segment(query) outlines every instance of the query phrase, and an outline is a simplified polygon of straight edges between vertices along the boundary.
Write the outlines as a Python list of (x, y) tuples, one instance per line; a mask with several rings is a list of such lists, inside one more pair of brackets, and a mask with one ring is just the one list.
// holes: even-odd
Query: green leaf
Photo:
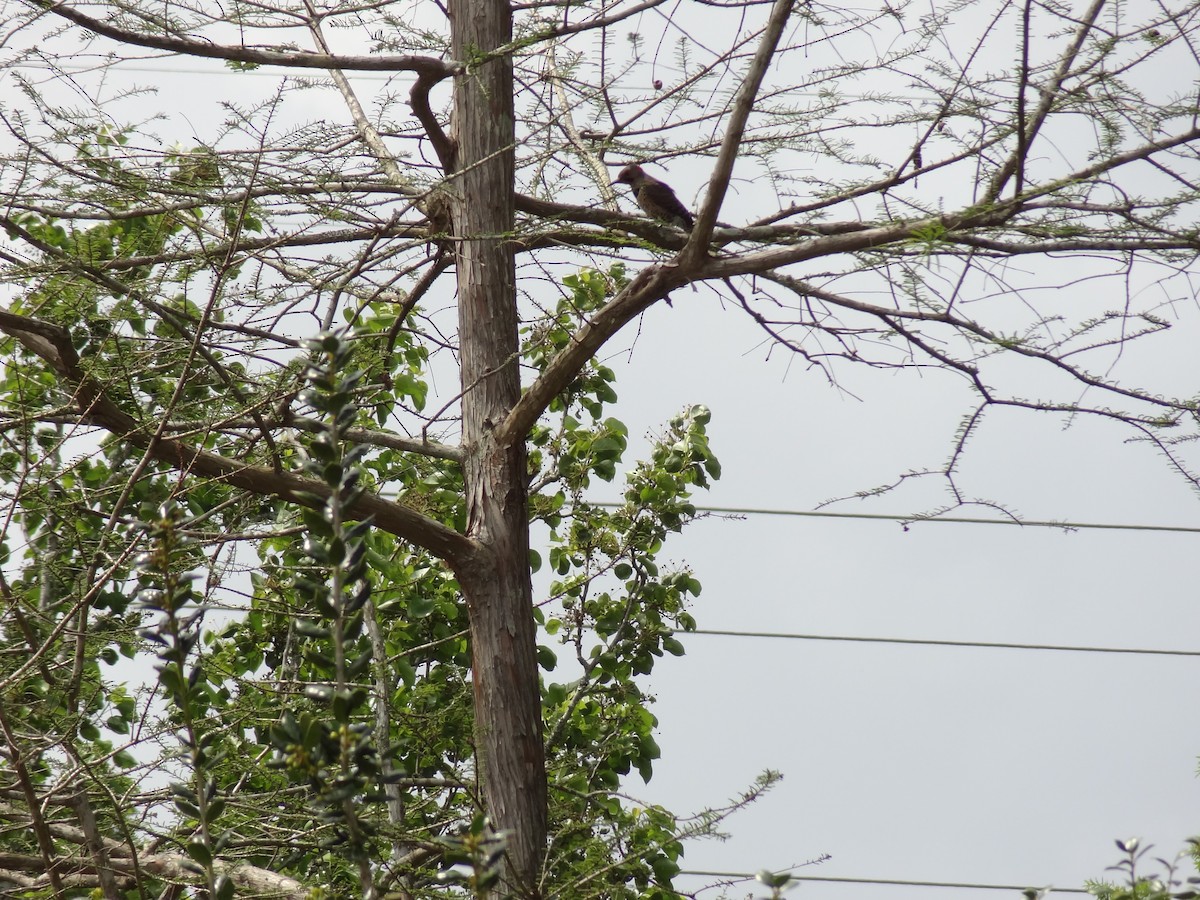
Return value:
[(174, 799), (174, 805), (184, 816), (194, 820), (200, 820), (200, 810), (195, 804), (178, 797)]
[(683, 644), (673, 637), (667, 637), (662, 640), (662, 649), (673, 656), (680, 657), (685, 655), (685, 649)]
[(435, 597), (431, 595), (416, 594), (408, 600), (408, 615), (413, 618), (419, 619), (430, 615), (436, 608), (437, 602)]
[(185, 846), (185, 851), (188, 856), (207, 869), (212, 863), (212, 856), (207, 845), (197, 840), (191, 840)]
[(651, 867), (658, 881), (669, 884), (673, 878), (679, 874), (680, 870), (679, 865), (672, 860), (664, 856), (657, 856), (651, 862)]

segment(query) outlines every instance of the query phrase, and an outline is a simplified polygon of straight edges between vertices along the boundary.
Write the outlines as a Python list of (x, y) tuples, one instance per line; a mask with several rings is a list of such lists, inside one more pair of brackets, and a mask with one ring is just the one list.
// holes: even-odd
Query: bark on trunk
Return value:
[(450, 0), (453, 59), (467, 64), (467, 72), (455, 78), (454, 111), (456, 154), (450, 189), (454, 211), (460, 335), (464, 461), (468, 508), (468, 534), (482, 550), (457, 572), (469, 607), (478, 759), (488, 813), (495, 827), (510, 830), (508, 891), (534, 896), (546, 839), (546, 780), (529, 566), (526, 453), (523, 434), (502, 447), (493, 440), (493, 430), (520, 398), (519, 346), (514, 257), (514, 119), (511, 57), (488, 57), (489, 52), (511, 41), (512, 21), (507, 0)]

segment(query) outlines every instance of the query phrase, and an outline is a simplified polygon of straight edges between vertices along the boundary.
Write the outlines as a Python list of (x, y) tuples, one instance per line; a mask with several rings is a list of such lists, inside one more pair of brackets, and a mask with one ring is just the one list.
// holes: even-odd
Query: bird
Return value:
[(639, 165), (631, 164), (622, 169), (615, 181), (630, 185), (636, 201), (643, 211), (654, 219), (691, 231), (694, 224), (693, 216), (667, 184), (646, 174)]

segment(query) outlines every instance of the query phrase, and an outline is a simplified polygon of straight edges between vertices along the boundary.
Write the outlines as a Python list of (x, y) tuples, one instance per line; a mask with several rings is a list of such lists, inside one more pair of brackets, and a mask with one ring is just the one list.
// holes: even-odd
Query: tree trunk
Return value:
[(534, 896), (546, 837), (546, 781), (528, 549), (527, 470), (524, 435), (498, 446), (491, 432), (520, 398), (519, 344), (514, 257), (514, 118), (511, 56), (487, 57), (488, 52), (511, 41), (512, 19), (507, 0), (450, 0), (453, 59), (467, 64), (467, 72), (455, 78), (454, 107), (456, 155), (449, 193), (453, 199), (457, 273), (468, 535), (482, 548), (470, 562), (459, 565), (457, 573), (469, 607), (478, 761), (489, 815), (495, 828), (509, 830), (507, 891)]

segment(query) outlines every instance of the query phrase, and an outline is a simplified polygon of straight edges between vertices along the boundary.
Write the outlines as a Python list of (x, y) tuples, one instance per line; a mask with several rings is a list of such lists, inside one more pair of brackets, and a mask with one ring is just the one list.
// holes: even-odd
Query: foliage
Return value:
[[(836, 385), (846, 367), (941, 369), (973, 397), (945, 464), (931, 469), (964, 505), (955, 480), (970, 439), (993, 408), (1114, 421), (1154, 447), (1194, 486), (1190, 449), (1199, 435), (1195, 384), (1130, 380), (1120, 367), (1136, 345), (1160, 348), (1192, 297), (1200, 175), (1194, 98), (1160, 75), (1192, 64), (1198, 6), (951, 4), (932, 12), (908, 2), (856, 8), (781, 0), (672, 8), (665, 3), (473, 4), (496, 14), (498, 40), (467, 32), (488, 17), (449, 14), (459, 3), (212, 6), (5, 1), (4, 70), (17, 86), (4, 108), (0, 338), (1, 572), (0, 881), (15, 896), (249, 895), (406, 897), (513, 892), (572, 897), (672, 897), (686, 839), (714, 834), (722, 818), (770, 788), (773, 773), (729, 805), (684, 816), (633, 801), (625, 791), (661, 763), (646, 675), (683, 648), (700, 582), (688, 566), (664, 563), (664, 548), (697, 514), (691, 498), (722, 473), (709, 443), (710, 410), (691, 399), (634, 463), (609, 349), (659, 301), (673, 301), (673, 324), (714, 296)], [(496, 672), (474, 662), (531, 623), (541, 644), (487, 657), (529, 662), (515, 696), (534, 723), (517, 736), (527, 767), (487, 777), (499, 740), (479, 712), (509, 714), (489, 698)], [(691, 233), (623, 210), (608, 167), (669, 162), (679, 196), (698, 213)], [(122, 67), (143, 54), (225, 62), (177, 117), (174, 97), (150, 98)], [(514, 804), (549, 787), (548, 833), (507, 827), (513, 811), (487, 793), (500, 781)], [(673, 327), (667, 365), (690, 352), (686, 329)], [(502, 572), (520, 574), (504, 598), (483, 591)], [(503, 870), (530, 843), (537, 872)]]
[[(93, 662), (82, 673), (90, 703), (78, 708), (63, 697), (63, 712), (75, 718), (93, 779), (130, 785), (172, 778), (168, 791), (103, 796), (100, 806), (134, 839), (145, 830), (180, 853), (179, 878), (195, 870), (215, 897), (246, 889), (230, 866), (255, 867), (341, 895), (402, 885), (405, 892), (431, 890), (464, 861), (480, 864), (471, 889), (483, 892), (495, 883), (494, 859), (477, 859), (466, 836), (483, 833), (474, 774), (465, 613), (454, 577), (438, 561), (351, 514), (362, 492), (388, 482), (444, 522), (461, 522), (461, 480), (452, 463), (408, 465), (401, 454), (352, 440), (374, 417), (368, 366), (379, 327), (305, 342), (302, 401), (314, 416), (292, 446), (276, 445), (276, 454), (323, 489), (295, 492), (288, 503), (250, 504), (215, 483), (179, 492), (168, 474), (151, 465), (125, 492), (105, 490), (106, 479), (130, 478), (135, 463), (118, 443), (101, 444), (87, 461), (53, 471), (54, 457), (42, 458), (53, 492), (27, 476), (18, 516), (27, 540), (25, 578), (10, 584), (9, 621), (35, 622), (38, 636), (52, 633), (80, 611), (37, 602), (38, 579), (143, 526), (102, 527), (130, 505), (161, 510), (142, 517), (148, 551), (108, 573), (108, 582), (137, 577), (136, 604), (111, 587), (90, 601), (92, 628), (77, 637), (81, 657), (113, 663), (157, 648), (161, 701), (130, 672), (103, 676)], [(682, 825), (666, 810), (630, 806), (621, 798), (622, 776), (635, 769), (648, 781), (658, 755), (650, 697), (636, 683), (663, 656), (684, 653), (676, 632), (695, 628), (685, 603), (701, 586), (687, 570), (662, 569), (655, 560), (666, 539), (696, 514), (689, 493), (721, 472), (707, 442), (708, 411), (697, 406), (674, 419), (645, 462), (628, 470), (624, 505), (611, 511), (582, 500), (592, 477), (611, 480), (623, 463), (625, 427), (602, 410), (616, 399), (611, 371), (598, 366), (555, 401), (560, 425), (537, 430), (538, 517), (551, 526), (550, 564), (559, 575), (538, 615), (547, 635), (574, 649), (580, 677), (543, 687), (555, 800), (548, 889), (576, 885), (574, 896), (670, 896), (684, 837), (710, 833), (722, 816)], [(588, 270), (566, 280), (577, 308), (600, 302), (619, 285), (619, 267), (607, 276)], [(9, 656), (9, 691), (45, 691), (53, 683)], [(147, 409), (169, 407), (170, 379), (142, 384)], [(11, 362), (9, 403), (24, 393), (37, 369)], [(61, 522), (88, 503), (98, 514), (74, 524), (78, 544), (67, 551)], [(112, 330), (101, 352), (122, 356), (141, 336)], [(22, 727), (56, 734), (43, 703), (31, 706)], [(121, 889), (159, 890), (159, 882), (122, 871)], [(409, 384), (420, 385), (422, 354), (407, 356)], [(538, 655), (546, 671), (558, 667), (556, 651), (544, 645)], [(29, 842), (10, 833), (5, 849), (27, 853)], [(36, 648), (42, 639), (9, 632), (8, 639)], [(38, 784), (61, 771), (49, 756)], [(529, 343), (530, 360), (544, 359), (541, 342)], [(115, 747), (104, 733), (130, 738)], [(164, 355), (162, 370), (183, 364)]]
[[(1200, 870), (1200, 840), (1193, 838), (1188, 841), (1188, 849), (1180, 852), (1173, 861), (1158, 857), (1145, 859), (1154, 845), (1144, 845), (1138, 837), (1114, 842), (1123, 855), (1120, 862), (1109, 868), (1121, 874), (1120, 882), (1092, 881), (1087, 884), (1088, 891), (1100, 900), (1193, 900), (1197, 895), (1196, 885), (1200, 883), (1200, 878), (1193, 874), (1184, 875), (1180, 870), (1181, 860), (1187, 860), (1186, 871), (1190, 874)], [(1146, 872), (1146, 863), (1157, 867), (1154, 871)]]

